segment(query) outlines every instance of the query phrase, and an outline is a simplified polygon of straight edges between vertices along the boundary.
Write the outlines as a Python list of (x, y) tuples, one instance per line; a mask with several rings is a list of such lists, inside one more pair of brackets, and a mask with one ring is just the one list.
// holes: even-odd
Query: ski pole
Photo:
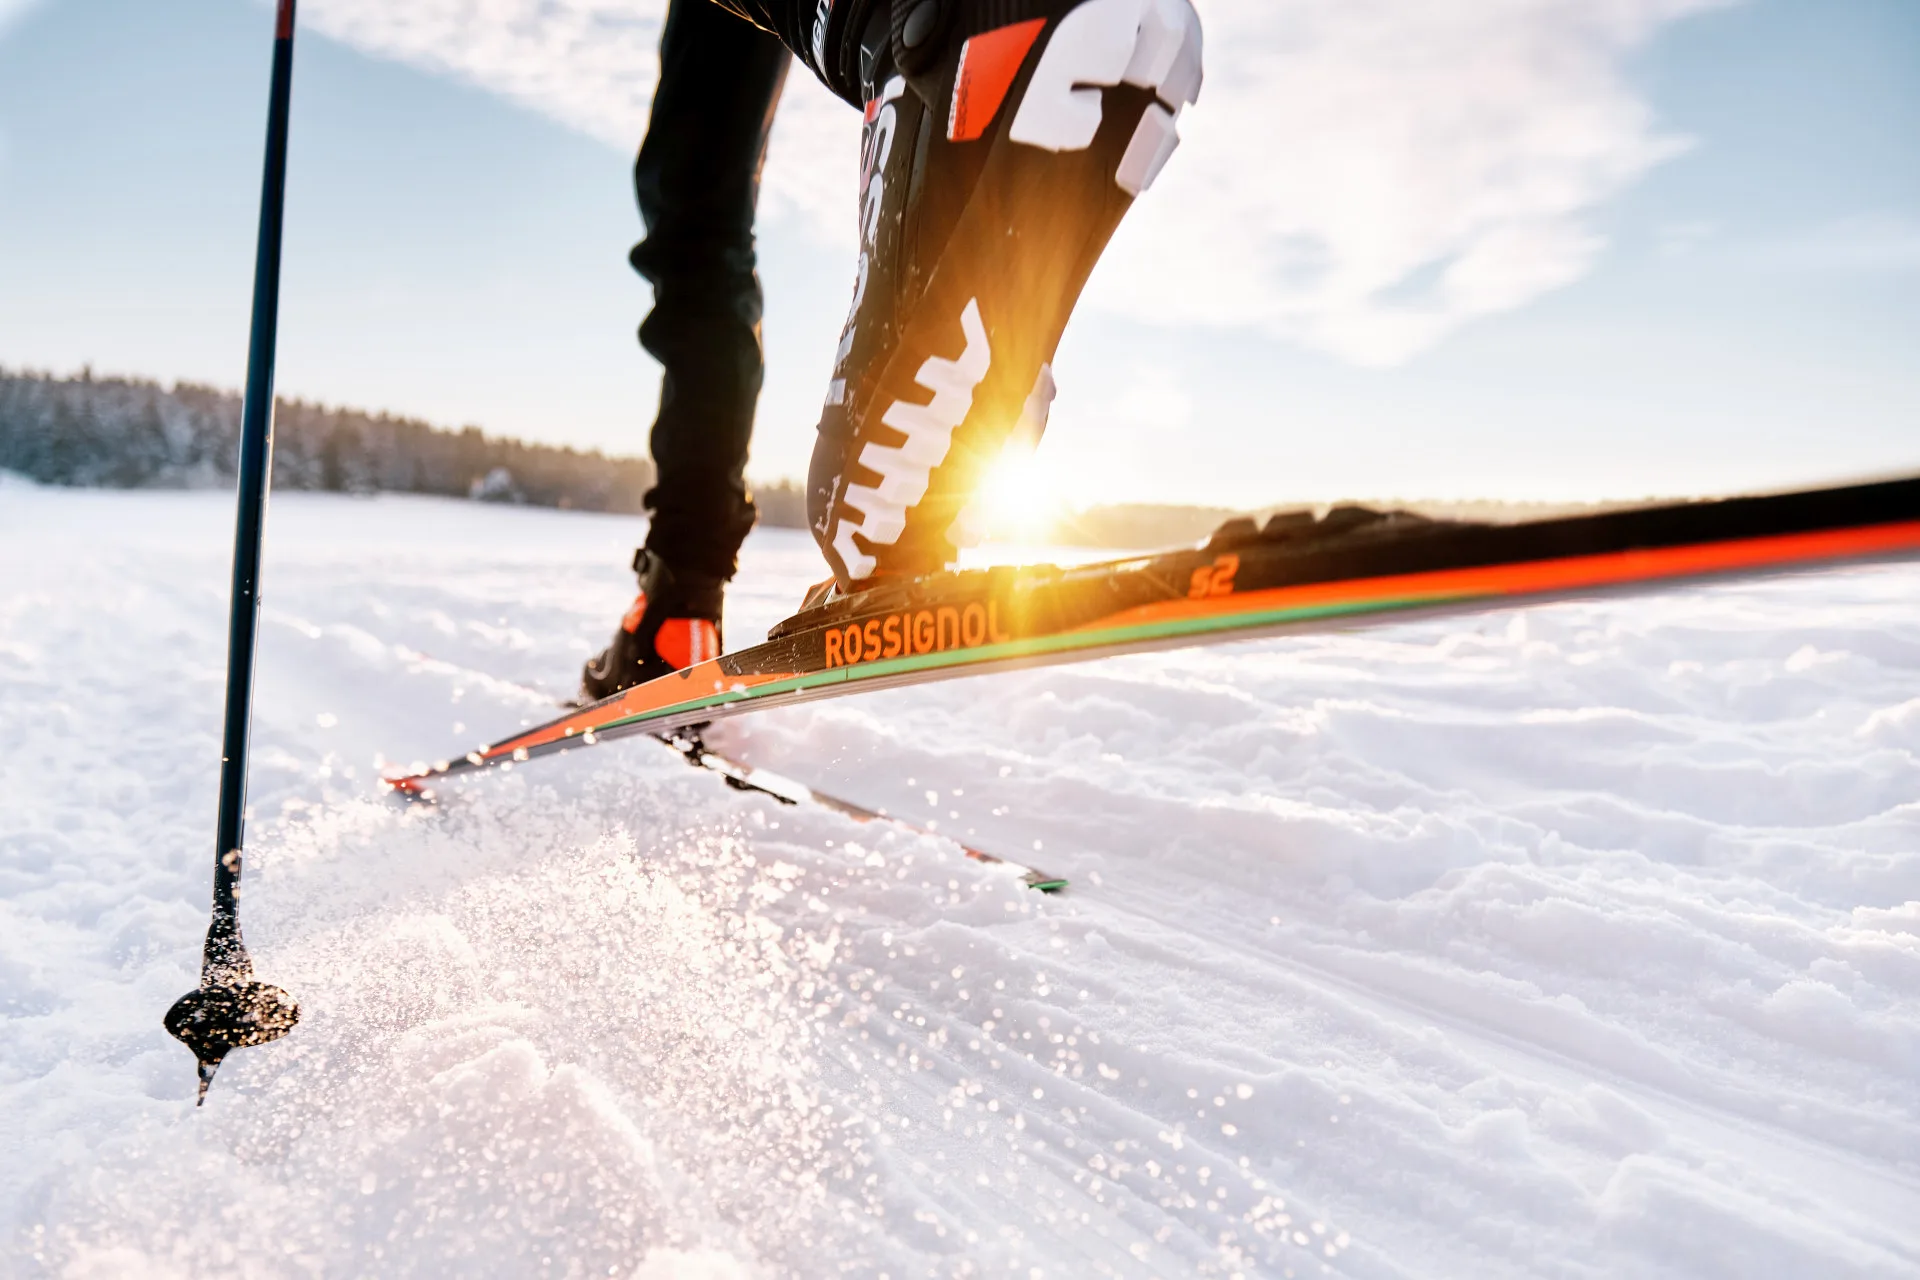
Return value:
[(296, 0), (278, 0), (252, 310), (247, 382), (243, 404), (237, 477), (237, 514), (230, 611), (228, 661), (211, 922), (205, 944), (200, 987), (177, 1000), (164, 1017), (165, 1028), (195, 1053), (199, 1078), (198, 1105), (203, 1103), (215, 1071), (231, 1049), (266, 1043), (284, 1036), (298, 1022), (299, 1006), (285, 990), (256, 981), (239, 927), (238, 912), (244, 834), (249, 728), (258, 613), (262, 534), (271, 471), (274, 367)]

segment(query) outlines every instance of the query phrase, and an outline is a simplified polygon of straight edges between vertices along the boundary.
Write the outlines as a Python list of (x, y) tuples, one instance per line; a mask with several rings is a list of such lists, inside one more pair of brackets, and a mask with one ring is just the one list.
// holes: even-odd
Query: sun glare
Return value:
[(1052, 533), (1062, 512), (1056, 478), (1032, 450), (1016, 446), (1008, 449), (987, 474), (978, 491), (977, 501), (982, 505), (989, 537), (999, 541), (1032, 542), (1043, 541)]

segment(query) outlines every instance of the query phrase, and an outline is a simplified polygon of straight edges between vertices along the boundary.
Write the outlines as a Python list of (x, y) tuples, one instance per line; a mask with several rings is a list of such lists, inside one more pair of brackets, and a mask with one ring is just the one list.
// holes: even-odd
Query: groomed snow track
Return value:
[[(536, 718), (624, 604), (633, 521), (395, 498), (276, 497), (269, 528), (246, 925), (261, 973), (295, 992), (307, 1018), (281, 1046), (236, 1053), (198, 1114), (191, 1065), (158, 1018), (196, 971), (215, 776), (230, 510), (223, 495), (64, 493), (10, 485), (0, 497), (0, 717), (13, 741), (0, 781), (0, 1096), (9, 1157), (0, 1170), (7, 1274), (665, 1276), (1901, 1276), (1920, 1265), (1920, 568), (1872, 568), (1003, 675), (747, 717), (724, 742), (756, 762), (1047, 865), (1074, 885), (1051, 900), (961, 858), (951, 844), (742, 796), (641, 742), (474, 778), (430, 810), (381, 799), (374, 777)], [(787, 613), (815, 564), (802, 534), (756, 534), (728, 620), (737, 641)]]

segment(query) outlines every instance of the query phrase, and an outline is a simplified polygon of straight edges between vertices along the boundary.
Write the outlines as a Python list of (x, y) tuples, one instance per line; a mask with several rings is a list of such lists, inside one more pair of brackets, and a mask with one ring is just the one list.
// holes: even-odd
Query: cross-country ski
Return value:
[(1382, 621), (1399, 615), (1465, 611), (1584, 593), (1653, 589), (1667, 583), (1920, 556), (1920, 478), (1772, 496), (1657, 507), (1506, 526), (1454, 523), (1352, 507), (1278, 515), (1260, 529), (1250, 521), (1224, 526), (1198, 548), (1065, 570), (1044, 564), (889, 582), (788, 619), (770, 631), (767, 643), (732, 656), (717, 656), (616, 693), (532, 729), (389, 781), (397, 790), (418, 791), (436, 776), (590, 746), (628, 733), (672, 731), (751, 709), (1014, 666), (1088, 659), (1178, 645)]

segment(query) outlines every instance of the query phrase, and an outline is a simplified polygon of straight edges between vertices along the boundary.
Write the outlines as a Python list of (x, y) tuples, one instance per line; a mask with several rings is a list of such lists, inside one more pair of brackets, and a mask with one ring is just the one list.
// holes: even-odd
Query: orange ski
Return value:
[(1773, 495), (1657, 505), (1511, 524), (1441, 521), (1356, 507), (1275, 515), (1261, 529), (1250, 520), (1230, 521), (1200, 547), (1080, 567), (1014, 566), (950, 573), (877, 587), (800, 614), (775, 627), (765, 643), (647, 683), (388, 785), (416, 795), (441, 776), (588, 746), (633, 732), (662, 733), (766, 707), (975, 673), (1304, 630), (1373, 625), (1439, 612), (1470, 610), (1717, 578), (1920, 556), (1920, 477)]

